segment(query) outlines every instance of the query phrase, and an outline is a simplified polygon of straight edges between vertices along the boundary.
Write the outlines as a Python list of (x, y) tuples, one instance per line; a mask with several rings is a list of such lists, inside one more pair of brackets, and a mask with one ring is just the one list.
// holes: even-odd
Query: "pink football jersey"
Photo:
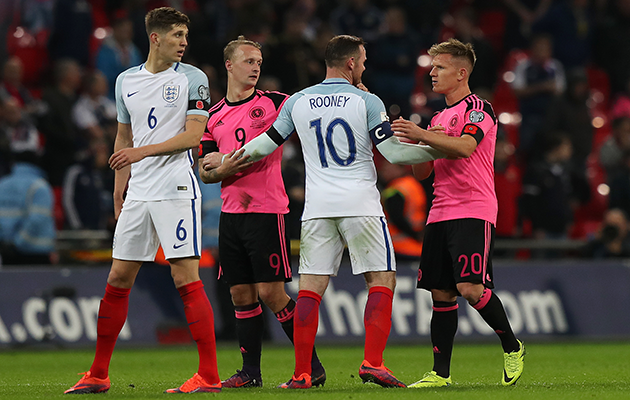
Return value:
[[(266, 92), (257, 89), (252, 96), (239, 102), (232, 103), (224, 98), (211, 109), (206, 131), (202, 140), (202, 154), (215, 150), (214, 142), (221, 153), (226, 154), (233, 150), (242, 148), (245, 144), (269, 129), (277, 117), (283, 104), (289, 96), (278, 92)], [(270, 155), (255, 163), (248, 169), (224, 180), (222, 186), (223, 212), (232, 213), (276, 213), (284, 214), (288, 213), (288, 199), (282, 177), (281, 172), (282, 149), (280, 148)]]
[(472, 93), (463, 99), (439, 112), (433, 117), (430, 126), (442, 125), (449, 136), (459, 137), (464, 134), (469, 134), (476, 138), (478, 145), (469, 158), (451, 159), (439, 159), (434, 162), (435, 179), (433, 184), (435, 197), (426, 223), (465, 218), (474, 218), (484, 220), (496, 225), (497, 212), (498, 208), (494, 184), (494, 157), (497, 132), (497, 121), (491, 104)]

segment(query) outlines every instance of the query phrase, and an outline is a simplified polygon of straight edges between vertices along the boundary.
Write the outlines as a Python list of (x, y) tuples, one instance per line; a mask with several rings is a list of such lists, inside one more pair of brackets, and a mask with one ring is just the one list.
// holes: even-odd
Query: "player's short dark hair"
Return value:
[(470, 65), (471, 69), (469, 73), (472, 71), (476, 62), (476, 55), (471, 43), (464, 43), (456, 39), (452, 38), (447, 41), (435, 44), (429, 49), (428, 53), (433, 57), (442, 54), (449, 54), (456, 58), (466, 60)]
[(153, 32), (163, 33), (167, 33), (175, 26), (183, 25), (189, 28), (190, 22), (189, 17), (183, 13), (170, 7), (159, 7), (161, 8), (156, 8), (148, 12), (145, 17), (145, 25), (148, 36)]
[(339, 67), (349, 58), (359, 54), (361, 46), (365, 46), (366, 42), (361, 38), (349, 35), (339, 35), (332, 38), (328, 43), (326, 48), (324, 57), (326, 66), (330, 68)]
[(244, 35), (239, 35), (236, 39), (229, 42), (224, 48), (223, 52), (224, 58), (224, 62), (232, 58), (237, 48), (242, 45), (249, 45), (261, 50), (262, 46), (260, 43), (250, 40), (246, 39)]

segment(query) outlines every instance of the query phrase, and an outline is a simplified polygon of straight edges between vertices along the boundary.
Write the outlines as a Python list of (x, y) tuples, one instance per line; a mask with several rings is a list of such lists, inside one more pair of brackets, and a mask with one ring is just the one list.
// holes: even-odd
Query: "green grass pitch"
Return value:
[[(260, 389), (225, 389), (221, 394), (202, 394), (180, 395), (208, 398), (269, 400), (274, 399), (397, 399), (463, 399), (468, 400), (485, 399), (549, 399), (630, 399), (630, 342), (601, 342), (525, 343), (527, 351), (524, 374), (516, 386), (504, 388), (500, 383), (503, 358), (499, 344), (461, 344), (456, 342), (452, 363), (453, 385), (447, 388), (433, 389), (385, 389), (373, 384), (362, 384), (357, 372), (364, 352), (360, 346), (319, 346), (318, 351), (327, 371), (328, 378), (325, 387), (300, 391), (275, 389), (277, 385), (289, 379), (292, 373), (294, 364), (292, 348), (266, 345), (263, 351), (263, 375), (264, 387)], [(164, 389), (178, 386), (194, 374), (197, 364), (197, 354), (192, 346), (138, 349), (120, 348), (115, 351), (110, 368), (111, 388), (107, 394), (83, 395), (100, 399), (162, 399), (173, 395), (162, 394)], [(0, 399), (67, 399), (63, 392), (80, 378), (76, 374), (89, 368), (93, 355), (93, 349), (82, 350), (22, 351), (10, 350), (0, 352)], [(412, 384), (433, 366), (430, 346), (427, 342), (419, 344), (391, 345), (385, 351), (385, 363), (401, 381)], [(240, 356), (236, 344), (220, 344), (218, 351), (219, 371), (223, 379), (229, 377), (240, 365)]]

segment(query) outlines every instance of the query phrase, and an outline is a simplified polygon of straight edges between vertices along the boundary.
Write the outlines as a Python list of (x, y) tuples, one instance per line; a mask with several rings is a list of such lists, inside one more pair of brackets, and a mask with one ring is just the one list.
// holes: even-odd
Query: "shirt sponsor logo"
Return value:
[(477, 123), (478, 123), (483, 121), (485, 117), (483, 112), (475, 111), (471, 111), (469, 115), (469, 118), (470, 122)]
[(163, 86), (163, 98), (166, 102), (171, 103), (175, 102), (179, 97), (180, 91), (180, 86), (178, 85), (168, 84)]

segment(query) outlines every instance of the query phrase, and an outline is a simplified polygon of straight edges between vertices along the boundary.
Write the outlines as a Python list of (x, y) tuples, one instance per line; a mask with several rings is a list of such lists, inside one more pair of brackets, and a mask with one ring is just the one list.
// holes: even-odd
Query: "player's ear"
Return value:
[(460, 80), (464, 80), (468, 78), (469, 77), (469, 73), (468, 71), (465, 67), (461, 67), (460, 69), (459, 67), (459, 76)]
[(149, 36), (150, 42), (157, 45), (159, 44), (159, 34), (156, 32), (152, 32)]
[(353, 70), (355, 65), (355, 59), (354, 57), (350, 57), (346, 62), (348, 69)]

